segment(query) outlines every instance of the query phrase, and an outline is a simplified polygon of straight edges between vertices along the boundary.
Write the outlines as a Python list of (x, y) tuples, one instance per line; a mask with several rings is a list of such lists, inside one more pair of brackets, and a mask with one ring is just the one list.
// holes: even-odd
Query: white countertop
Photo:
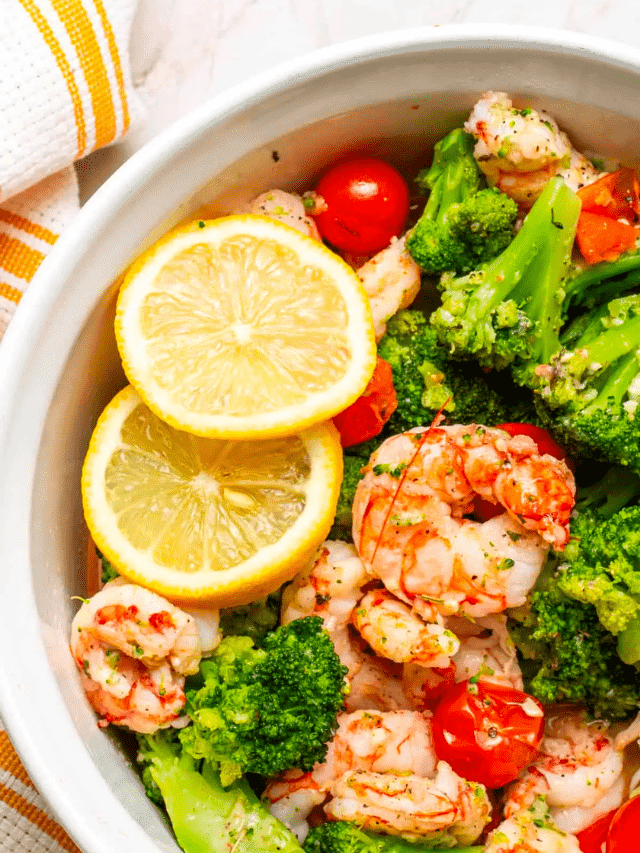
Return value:
[(554, 27), (612, 39), (640, 48), (640, 2), (634, 0), (449, 0), (140, 0), (131, 36), (131, 58), (134, 79), (146, 112), (133, 128), (124, 142), (94, 154), (80, 165), (82, 197), (86, 198), (120, 163), (163, 128), (201, 102), (258, 73), (288, 59), (334, 43), (389, 30), (456, 23), (496, 23)]

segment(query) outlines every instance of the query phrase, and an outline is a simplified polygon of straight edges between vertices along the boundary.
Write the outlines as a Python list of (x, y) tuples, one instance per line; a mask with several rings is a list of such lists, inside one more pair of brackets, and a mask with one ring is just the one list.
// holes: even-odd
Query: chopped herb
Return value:
[(399, 463), (396, 467), (392, 468), (387, 462), (373, 466), (373, 473), (376, 475), (380, 475), (387, 472), (392, 477), (397, 479), (400, 475), (407, 467), (407, 463)]

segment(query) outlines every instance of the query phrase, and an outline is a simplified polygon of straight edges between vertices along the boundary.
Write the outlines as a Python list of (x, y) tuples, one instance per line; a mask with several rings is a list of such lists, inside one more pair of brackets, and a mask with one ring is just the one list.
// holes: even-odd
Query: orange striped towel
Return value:
[(138, 107), (130, 77), (127, 49), (130, 27), (137, 0), (1, 0), (0, 21), (0, 196), (0, 339), (33, 275), (66, 224), (78, 210), (78, 194), (73, 161), (118, 139), (125, 133)]
[[(23, 294), (58, 236), (79, 209), (77, 180), (73, 164), (80, 157), (123, 136), (138, 108), (130, 77), (127, 49), (130, 27), (137, 0), (0, 0), (0, 340)], [(0, 853), (81, 853), (50, 813), (18, 758), (0, 721)]]

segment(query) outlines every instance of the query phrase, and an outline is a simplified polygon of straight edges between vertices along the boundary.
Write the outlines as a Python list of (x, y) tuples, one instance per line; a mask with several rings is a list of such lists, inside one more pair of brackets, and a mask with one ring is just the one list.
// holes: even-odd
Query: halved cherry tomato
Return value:
[(637, 171), (631, 168), (622, 168), (614, 172), (607, 174), (593, 183), (577, 191), (582, 204), (582, 211), (604, 215), (614, 219), (625, 218), (632, 224), (640, 221), (640, 184)]
[(640, 796), (635, 796), (622, 805), (615, 814), (611, 822), (607, 836), (606, 853), (637, 853), (640, 842)]
[(605, 215), (583, 211), (580, 215), (577, 228), (576, 239), (580, 252), (587, 263), (591, 265), (603, 261), (613, 261), (634, 245), (638, 235), (637, 229), (633, 226), (617, 219)]
[(393, 237), (400, 234), (407, 218), (409, 207), (409, 191), (403, 178), (393, 166), (378, 158), (360, 158), (336, 164), (320, 179), (315, 192), (324, 199), (326, 206), (314, 219), (322, 237), (338, 249), (357, 254), (373, 253), (385, 248)]
[(509, 687), (480, 681), (474, 684), (472, 679), (460, 683), (446, 693), (436, 708), (432, 721), (434, 749), (438, 758), (449, 763), (455, 772), (467, 779), (478, 782), (489, 788), (498, 788), (515, 779), (534, 757), (543, 735), (544, 723), (543, 707), (537, 700), (527, 694)]
[[(567, 457), (566, 452), (557, 444), (548, 431), (538, 426), (522, 423), (504, 423), (496, 425), (496, 429), (501, 429), (513, 436), (520, 435), (527, 435), (535, 441), (541, 455), (549, 454), (561, 460), (565, 460), (573, 471), (573, 464)], [(483, 498), (477, 497), (474, 501), (474, 514), (482, 523), (504, 512), (504, 507)]]
[(340, 434), (342, 447), (349, 447), (367, 441), (380, 433), (384, 425), (396, 409), (398, 404), (390, 364), (378, 357), (373, 375), (362, 395), (349, 407), (334, 417), (333, 421)]
[(582, 853), (602, 853), (612, 819), (616, 813), (615, 809), (601, 817), (588, 827), (576, 835)]

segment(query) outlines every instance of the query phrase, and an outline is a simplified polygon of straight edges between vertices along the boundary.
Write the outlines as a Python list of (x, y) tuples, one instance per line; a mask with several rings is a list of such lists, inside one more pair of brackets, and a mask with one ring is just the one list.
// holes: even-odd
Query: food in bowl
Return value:
[[(256, 199), (251, 213), (194, 225), (170, 235), (131, 269), (116, 320), (125, 369), (133, 385), (108, 407), (90, 448), (83, 484), (87, 521), (108, 565), (122, 574), (81, 607), (73, 627), (72, 645), (85, 687), (102, 720), (138, 731), (140, 760), (149, 796), (163, 803), (186, 853), (202, 849), (350, 851), (457, 848), (484, 851), (626, 849), (634, 800), (637, 724), (627, 721), (637, 707), (638, 622), (635, 584), (640, 485), (637, 434), (637, 222), (640, 212), (637, 174), (627, 168), (602, 169), (575, 150), (549, 116), (490, 92), (479, 101), (466, 124), (445, 135), (418, 181), (428, 200), (404, 234), (408, 192), (390, 165), (361, 160), (338, 164), (304, 197), (273, 190)], [(289, 282), (319, 281), (332, 292), (336, 324), (348, 331), (344, 374), (356, 390), (327, 407), (306, 405), (288, 425), (265, 418), (277, 438), (260, 437), (260, 404), (256, 389), (244, 401), (255, 423), (237, 422), (237, 402), (208, 360), (223, 333), (205, 320), (238, 285), (233, 346), (242, 358), (256, 330), (246, 322), (246, 281), (260, 307), (285, 264)], [(306, 430), (325, 430), (324, 499), (295, 559), (266, 579), (254, 558), (285, 539), (300, 519), (270, 493), (302, 493), (314, 467)], [(215, 550), (207, 525), (213, 516), (217, 538), (226, 541), (224, 569), (243, 571), (234, 591), (188, 585)], [(438, 276), (442, 302), (431, 314), (411, 307), (424, 277)], [(314, 312), (301, 312), (301, 346), (289, 345), (287, 363), (305, 367)], [(318, 236), (332, 242), (358, 274), (327, 258)], [(388, 245), (378, 250), (371, 236), (372, 204)], [(265, 543), (258, 535), (274, 514), (286, 518)], [(192, 315), (197, 315), (197, 359), (179, 337), (193, 335)], [(335, 453), (339, 435), (345, 451), (340, 496)], [(317, 383), (307, 382), (301, 392), (306, 404), (317, 399)], [(358, 243), (357, 210), (361, 199), (367, 227)], [(215, 242), (221, 226), (243, 245)], [(138, 580), (175, 600), (163, 600), (129, 581)], [(186, 581), (166, 585), (166, 564)], [(199, 619), (210, 627), (203, 660)], [(349, 217), (342, 217), (341, 180), (347, 189)], [(333, 517), (333, 536), (325, 536), (327, 503)], [(279, 312), (272, 310), (264, 329), (273, 332)], [(223, 278), (231, 263), (245, 277)], [(334, 390), (342, 381), (339, 370), (327, 377)], [(94, 511), (95, 493), (101, 493), (102, 514)], [(331, 413), (337, 426), (317, 426)], [(285, 442), (274, 454), (267, 441)]]

